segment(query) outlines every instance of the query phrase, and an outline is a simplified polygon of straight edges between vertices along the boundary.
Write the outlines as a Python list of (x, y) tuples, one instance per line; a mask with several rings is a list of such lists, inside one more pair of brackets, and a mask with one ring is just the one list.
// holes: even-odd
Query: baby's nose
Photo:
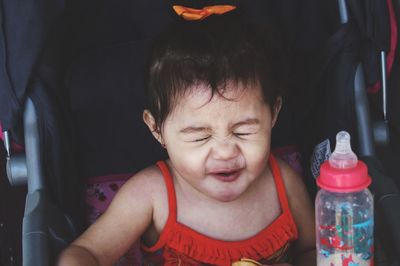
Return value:
[(226, 138), (222, 139), (217, 139), (214, 146), (212, 152), (214, 160), (215, 159), (222, 160), (226, 160), (234, 158), (239, 155), (239, 149), (236, 142), (230, 138)]

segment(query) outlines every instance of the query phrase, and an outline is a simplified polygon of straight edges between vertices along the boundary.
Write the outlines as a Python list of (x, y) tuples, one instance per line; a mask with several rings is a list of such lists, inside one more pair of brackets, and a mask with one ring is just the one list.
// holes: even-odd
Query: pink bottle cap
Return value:
[(371, 183), (371, 178), (368, 174), (367, 166), (362, 161), (358, 161), (355, 167), (342, 169), (332, 167), (327, 159), (321, 166), (320, 171), (320, 175), (317, 179), (318, 186), (326, 190), (334, 192), (353, 192), (360, 191), (368, 187)]

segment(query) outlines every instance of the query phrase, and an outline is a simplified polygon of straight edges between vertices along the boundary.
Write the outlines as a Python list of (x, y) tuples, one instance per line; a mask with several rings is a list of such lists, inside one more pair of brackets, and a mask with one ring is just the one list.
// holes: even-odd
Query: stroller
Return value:
[[(0, 117), (7, 156), (7, 172), (12, 185), (28, 185), (23, 223), (22, 255), (23, 265), (52, 265), (60, 251), (88, 226), (84, 196), (86, 184), (122, 180), (166, 155), (148, 132), (141, 120), (141, 114), (144, 107), (143, 74), (147, 50), (152, 39), (168, 23), (177, 17), (172, 12), (170, 1), (62, 1), (0, 0)], [(389, 134), (400, 134), (399, 112), (391, 111), (387, 95), (395, 96), (396, 76), (391, 73), (399, 63), (399, 55), (395, 56), (400, 1), (311, 0), (295, 1), (236, 0), (232, 1), (180, 1), (172, 2), (196, 8), (216, 4), (230, 4), (238, 6), (249, 19), (271, 24), (275, 28), (279, 29), (285, 42), (291, 49), (291, 89), (277, 126), (272, 142), (275, 147), (295, 145), (301, 155), (305, 181), (313, 197), (316, 191), (313, 171), (327, 156), (330, 146), (337, 132), (344, 129), (350, 132), (356, 144), (356, 153), (368, 164), (376, 206), (376, 265), (400, 265), (400, 213), (394, 211), (400, 203), (400, 194), (395, 180), (385, 174), (387, 166), (378, 159), (379, 152), (384, 152), (396, 138), (389, 139)], [(16, 154), (13, 143), (22, 146), (23, 152)], [(100, 198), (106, 196), (94, 188), (93, 192)], [(372, 126), (372, 118), (382, 120)]]

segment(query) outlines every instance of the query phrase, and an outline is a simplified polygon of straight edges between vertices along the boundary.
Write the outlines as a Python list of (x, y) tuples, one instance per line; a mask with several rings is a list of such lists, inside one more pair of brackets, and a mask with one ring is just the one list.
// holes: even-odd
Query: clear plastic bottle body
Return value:
[(373, 197), (368, 189), (356, 192), (333, 192), (322, 189), (317, 194), (315, 207), (316, 215), (317, 255), (317, 265), (320, 266), (368, 266), (373, 265), (373, 230), (374, 226), (373, 217)]

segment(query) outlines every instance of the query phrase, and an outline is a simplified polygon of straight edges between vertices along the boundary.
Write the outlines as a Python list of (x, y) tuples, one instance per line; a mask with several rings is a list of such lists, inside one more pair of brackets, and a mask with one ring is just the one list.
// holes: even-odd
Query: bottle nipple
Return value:
[(348, 132), (344, 131), (340, 131), (336, 136), (336, 146), (334, 152), (330, 155), (329, 159), (329, 163), (331, 167), (341, 169), (346, 169), (355, 167), (357, 165), (358, 159), (355, 153), (352, 151), (350, 141), (350, 136)]

